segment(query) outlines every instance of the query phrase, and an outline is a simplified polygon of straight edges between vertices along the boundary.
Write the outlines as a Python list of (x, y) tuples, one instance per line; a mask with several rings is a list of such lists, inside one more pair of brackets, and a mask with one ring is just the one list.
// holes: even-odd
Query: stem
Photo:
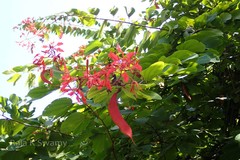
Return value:
[(87, 105), (86, 105), (91, 111), (101, 122), (106, 129), (107, 134), (111, 141), (112, 146), (110, 147), (112, 147), (112, 151), (114, 159), (117, 160), (116, 154), (115, 151), (114, 142), (113, 138), (110, 133), (107, 126), (103, 120), (96, 111), (93, 110), (91, 106)]
[(144, 25), (138, 24), (131, 22), (120, 20), (112, 19), (96, 17), (82, 17), (85, 18), (90, 18), (104, 21), (108, 21), (122, 23), (136, 26), (146, 28), (155, 29), (160, 30), (163, 28), (159, 27), (153, 27)]
[[(74, 136), (71, 136), (71, 135), (60, 132), (60, 131), (47, 128), (40, 126), (33, 125), (26, 123), (23, 122), (15, 119), (12, 119), (4, 115), (4, 114), (3, 112), (1, 116), (7, 120), (21, 124), (22, 124), (27, 127), (33, 127), (37, 129), (45, 129), (45, 130), (57, 133), (61, 133), (59, 134), (72, 137)], [(27, 120), (27, 121), (32, 122), (28, 120)], [(23, 119), (25, 120), (27, 119)]]
[[(132, 25), (145, 28), (160, 30), (163, 28), (160, 27), (155, 27), (139, 24), (137, 24), (133, 22), (125, 21), (121, 20), (113, 19), (98, 17), (82, 16), (81, 17), (81, 18), (86, 19), (94, 19), (103, 21), (107, 21), (121, 23)], [(63, 13), (59, 13), (60, 17), (64, 18), (67, 17), (72, 17), (76, 16), (78, 18), (80, 17), (77, 15), (72, 14), (71, 16), (71, 12), (65, 12)], [(68, 14), (65, 16), (66, 15), (61, 15), (62, 14)], [(58, 17), (57, 16), (57, 15), (56, 13), (55, 17)], [(53, 21), (55, 22), (58, 20)], [(54, 18), (56, 19), (58, 18), (56, 18)]]

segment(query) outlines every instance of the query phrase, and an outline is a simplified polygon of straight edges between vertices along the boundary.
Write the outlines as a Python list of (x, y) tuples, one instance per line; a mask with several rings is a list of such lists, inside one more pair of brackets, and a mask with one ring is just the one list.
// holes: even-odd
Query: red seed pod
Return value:
[(109, 112), (110, 116), (115, 124), (119, 127), (120, 131), (127, 136), (134, 142), (132, 136), (132, 130), (130, 126), (128, 124), (123, 118), (119, 110), (117, 102), (117, 96), (118, 92), (114, 93), (110, 100), (108, 107)]

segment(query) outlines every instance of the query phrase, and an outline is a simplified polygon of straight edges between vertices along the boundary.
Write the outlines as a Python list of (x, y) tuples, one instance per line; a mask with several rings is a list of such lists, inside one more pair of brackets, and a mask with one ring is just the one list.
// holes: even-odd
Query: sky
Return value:
[[(16, 41), (19, 37), (19, 32), (14, 32), (12, 28), (28, 17), (42, 17), (65, 11), (69, 11), (70, 9), (75, 8), (86, 11), (90, 8), (99, 8), (100, 12), (99, 17), (110, 17), (108, 10), (114, 6), (119, 7), (118, 17), (126, 17), (124, 6), (130, 7), (134, 7), (136, 10), (135, 16), (137, 17), (141, 10), (146, 7), (140, 0), (75, 0), (43, 0), (39, 1), (35, 0), (0, 0), (0, 57), (0, 96), (7, 97), (11, 94), (15, 93), (19, 96), (23, 98), (27, 95), (28, 89), (25, 84), (26, 80), (26, 77), (22, 77), (14, 87), (12, 83), (7, 82), (8, 76), (2, 74), (3, 71), (8, 70), (16, 66), (32, 63), (32, 55), (26, 49), (21, 47), (16, 44)], [(37, 112), (41, 113), (45, 106), (51, 102), (54, 97), (48, 97), (47, 101), (43, 99), (38, 101), (34, 107), (37, 107)], [(76, 44), (75, 47), (79, 46), (77, 41), (67, 41), (64, 47), (69, 51), (73, 50), (72, 44)], [(37, 105), (42, 104), (39, 106)]]

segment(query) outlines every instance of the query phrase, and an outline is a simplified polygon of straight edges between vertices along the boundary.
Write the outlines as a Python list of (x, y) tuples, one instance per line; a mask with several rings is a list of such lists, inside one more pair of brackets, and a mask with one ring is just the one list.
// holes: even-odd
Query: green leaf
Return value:
[(195, 62), (190, 62), (188, 66), (177, 73), (179, 74), (183, 74), (184, 75), (188, 74), (192, 74), (203, 71), (204, 70), (205, 70), (204, 66), (201, 65)]
[(172, 57), (180, 59), (182, 62), (183, 63), (187, 61), (195, 58), (199, 56), (195, 53), (188, 50), (179, 50), (177, 51), (176, 51), (171, 55), (168, 57), (166, 58), (174, 58)]
[(192, 35), (186, 38), (189, 39), (195, 39), (205, 44), (206, 48), (214, 48), (218, 49), (218, 47), (222, 45), (223, 41), (223, 32), (217, 29), (205, 29), (207, 30), (203, 30)]
[(2, 106), (3, 107), (7, 106), (7, 103), (8, 99), (4, 97), (0, 96), (0, 103)]
[(91, 8), (90, 7), (89, 12), (94, 15), (98, 15), (100, 11), (100, 9), (98, 8)]
[(40, 86), (35, 88), (34, 88), (29, 91), (27, 95), (28, 96), (30, 97), (34, 100), (39, 99), (45, 96), (46, 96), (55, 90), (57, 89), (55, 88), (50, 88), (46, 86)]
[(37, 130), (37, 128), (35, 127), (28, 127), (22, 131), (21, 139), (22, 138), (24, 138), (30, 135), (32, 135), (33, 132)]
[(177, 65), (171, 64), (169, 64), (165, 66), (162, 71), (163, 73), (163, 75), (168, 76), (168, 75), (172, 75), (172, 74), (176, 73), (179, 67)]
[(95, 98), (93, 97), (99, 96), (97, 95), (103, 91), (96, 88), (98, 87), (91, 87), (87, 93), (87, 98), (90, 99)]
[(96, 37), (100, 38), (102, 35), (103, 29), (107, 24), (108, 23), (107, 20), (104, 20), (98, 32), (98, 36)]
[(96, 51), (98, 48), (102, 47), (103, 43), (98, 40), (96, 40), (92, 42), (88, 45), (87, 46), (85, 50), (85, 54), (87, 54), (87, 55), (92, 53)]
[(130, 87), (126, 89), (124, 88), (121, 89), (125, 95), (126, 95), (130, 98), (136, 100), (136, 99), (133, 93), (129, 91), (129, 89)]
[(206, 53), (199, 54), (199, 59), (198, 57), (197, 63), (202, 64), (206, 64), (211, 62), (212, 63), (216, 63), (220, 62), (220, 58), (221, 54), (216, 50), (212, 49), (207, 49)]
[(158, 62), (157, 62), (151, 65), (146, 69), (141, 72), (142, 75), (145, 80), (148, 81), (152, 80), (153, 78), (159, 75), (159, 76), (162, 75), (163, 72), (162, 71), (163, 69), (166, 65), (164, 62), (160, 61)]
[(153, 16), (155, 11), (156, 11), (156, 7), (154, 6), (147, 8), (146, 11), (146, 19), (148, 20)]
[(177, 65), (182, 64), (181, 60), (175, 57), (167, 57), (163, 56), (161, 57), (160, 57), (159, 61), (163, 61), (164, 63), (168, 63)]
[(49, 39), (49, 34), (45, 33), (44, 34), (44, 38), (47, 42)]
[(3, 73), (3, 74), (7, 75), (15, 73), (13, 70), (7, 70), (1, 73)]
[[(34, 86), (34, 80), (36, 79), (36, 75), (32, 73), (29, 73), (26, 84), (28, 84), (26, 85), (30, 88)], [(54, 75), (54, 77), (55, 77), (55, 76)]]
[(226, 12), (222, 13), (221, 12), (220, 18), (221, 18), (223, 23), (225, 23), (232, 18), (232, 15), (230, 13)]
[(140, 59), (140, 64), (142, 67), (142, 69), (146, 69), (147, 68), (152, 64), (158, 61), (158, 55), (154, 54), (149, 54), (151, 55), (147, 55)]
[(141, 51), (146, 49), (148, 47), (149, 43), (147, 43), (148, 40), (151, 34), (151, 32), (149, 31), (145, 31), (143, 35), (143, 37), (139, 45), (138, 52), (139, 53), (141, 53)]
[[(54, 24), (53, 24), (51, 29), (52, 29), (53, 32), (58, 36), (60, 36), (62, 32), (61, 26)], [(47, 34), (43, 35), (46, 36), (43, 38), (48, 38), (48, 35)]]
[(151, 91), (143, 90), (145, 91), (139, 91), (137, 92), (137, 96), (140, 98), (144, 98), (148, 100), (161, 100), (162, 98), (160, 95), (155, 92)]
[(178, 23), (181, 27), (182, 28), (184, 29), (189, 27), (193, 27), (194, 23), (194, 19), (189, 18), (189, 17), (184, 16), (179, 19)]
[(235, 10), (232, 12), (233, 20), (239, 20), (240, 18), (240, 10), (238, 9), (239, 10)]
[(57, 99), (51, 102), (51, 104), (50, 104), (45, 108), (43, 112), (43, 116), (54, 116), (55, 118), (61, 116), (67, 112), (73, 104), (71, 99), (69, 98), (59, 98), (61, 99)]
[(108, 100), (107, 99), (111, 98), (109, 96), (109, 92), (108, 94), (107, 90), (104, 90), (102, 91), (93, 98), (94, 103), (98, 104), (103, 103), (108, 103)]
[(127, 30), (125, 35), (124, 36), (123, 40), (125, 45), (128, 46), (130, 46), (132, 44), (133, 40), (134, 39), (137, 32), (136, 27), (135, 25), (131, 25)]
[(168, 54), (166, 53), (170, 53), (169, 52), (172, 48), (172, 46), (170, 44), (166, 43), (163, 43), (155, 45), (152, 49), (151, 47), (150, 50), (149, 49), (148, 54), (157, 54), (159, 57)]
[(178, 25), (176, 21), (170, 21), (164, 24), (164, 26), (168, 28), (168, 34), (171, 34), (173, 31), (174, 30), (178, 28)]
[(12, 129), (12, 122), (8, 120), (4, 119), (0, 119), (0, 135), (3, 135), (10, 134)]
[(210, 62), (211, 61), (211, 57), (206, 54), (204, 54), (198, 58), (197, 63), (200, 64), (206, 64)]
[[(75, 131), (82, 123), (86, 123), (85, 121), (85, 117), (82, 113), (78, 112), (74, 112), (76, 113), (73, 113), (70, 115), (69, 116), (61, 125), (60, 131), (63, 133), (67, 134), (71, 134), (70, 133)], [(81, 131), (79, 130), (78, 129), (79, 133), (77, 134), (81, 134), (81, 132), (82, 131), (84, 130), (87, 128), (82, 128), (82, 130)]]
[[(172, 48), (172, 46), (170, 44), (162, 43), (160, 44), (159, 44), (149, 50), (147, 54), (142, 58), (140, 60), (140, 65), (141, 65), (143, 69), (145, 69), (151, 65), (152, 64), (158, 61), (164, 61), (160, 59), (159, 58), (167, 54)], [(164, 62), (166, 62), (165, 60)]]
[(208, 13), (204, 13), (199, 16), (195, 18), (195, 20), (194, 27), (199, 28), (205, 25), (206, 25), (208, 16)]
[(17, 73), (15, 74), (6, 81), (10, 82), (14, 82), (13, 83), (14, 86), (19, 79), (20, 79), (21, 75)]
[(135, 12), (135, 8), (131, 7), (131, 9), (129, 13), (128, 10), (126, 6), (124, 6), (126, 14), (127, 14), (128, 18), (130, 18)]
[(110, 9), (110, 14), (114, 16), (118, 11), (118, 8), (114, 6), (114, 7)]
[(108, 137), (104, 134), (99, 134), (91, 138), (93, 143), (93, 144), (92, 148), (95, 153), (98, 154), (104, 151), (105, 150), (109, 149), (111, 147), (111, 143)]
[(10, 102), (12, 102), (13, 105), (17, 105), (19, 103), (20, 99), (17, 95), (16, 97), (16, 94), (11, 94), (9, 98)]
[(96, 21), (95, 17), (91, 14), (87, 14), (86, 12), (75, 9), (73, 9), (71, 10), (75, 13), (73, 14), (76, 14), (83, 25), (90, 26), (94, 25), (96, 22)]
[(11, 105), (11, 111), (9, 112), (11, 117), (14, 119), (19, 119), (20, 115), (18, 108), (18, 106), (16, 105)]
[(188, 40), (176, 47), (178, 51), (179, 50), (188, 50), (194, 52), (204, 52), (205, 50), (205, 45), (202, 43), (194, 39), (190, 39), (192, 40)]
[(14, 122), (12, 129), (13, 131), (12, 136), (14, 136), (21, 131), (22, 131), (25, 126), (26, 125), (22, 124), (16, 122), (15, 124)]
[(13, 71), (18, 72), (23, 72), (26, 68), (26, 66), (15, 66), (17, 67), (12, 68)]

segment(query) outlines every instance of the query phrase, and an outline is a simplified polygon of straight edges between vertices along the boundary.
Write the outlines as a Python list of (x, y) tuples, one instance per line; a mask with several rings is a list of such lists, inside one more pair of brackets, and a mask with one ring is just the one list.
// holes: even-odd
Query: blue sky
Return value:
[[(12, 28), (19, 23), (24, 19), (28, 17), (41, 17), (65, 11), (69, 11), (70, 9), (75, 8), (82, 10), (86, 10), (89, 8), (93, 8), (95, 7), (100, 8), (100, 16), (105, 17), (109, 15), (108, 13), (109, 9), (115, 6), (119, 7), (120, 12), (119, 17), (125, 16), (125, 12), (123, 6), (132, 7), (136, 8), (139, 11), (145, 7), (141, 1), (141, 0), (86, 0), (43, 0), (39, 1), (33, 0), (0, 0), (0, 21), (1, 19), (0, 28), (0, 56), (1, 54), (0, 63), (0, 96), (9, 97), (10, 94), (15, 93), (20, 96), (24, 98), (28, 91), (27, 86), (25, 86), (26, 78), (21, 78), (18, 83), (14, 86), (10, 83), (7, 82), (8, 76), (2, 74), (3, 71), (8, 70), (16, 66), (20, 65), (24, 65), (32, 62), (32, 55), (24, 48), (22, 48), (15, 43), (19, 36), (19, 34), (14, 32)], [(65, 48), (72, 49), (66, 45)]]

